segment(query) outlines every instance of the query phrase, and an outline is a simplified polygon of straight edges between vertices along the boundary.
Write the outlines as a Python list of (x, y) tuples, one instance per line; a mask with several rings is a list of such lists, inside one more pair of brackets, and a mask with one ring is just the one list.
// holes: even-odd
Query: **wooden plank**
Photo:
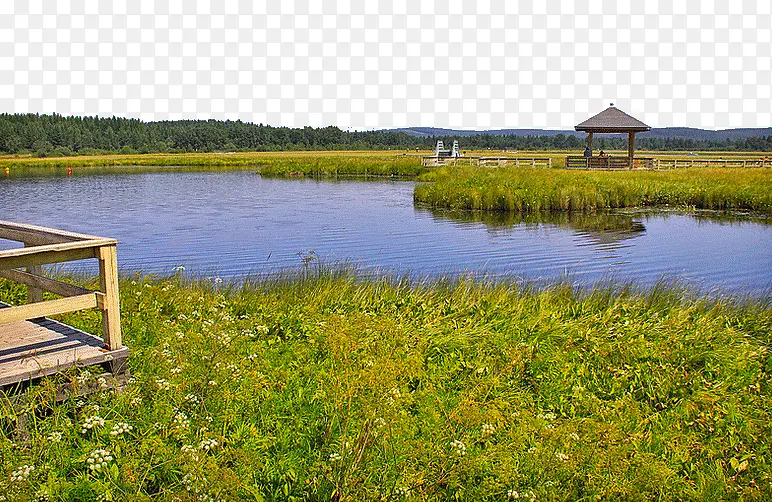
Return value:
[(71, 312), (95, 307), (98, 305), (96, 295), (92, 293), (30, 304), (5, 308), (0, 309), (0, 324), (10, 323), (25, 320)]
[(91, 290), (78, 286), (62, 282), (35, 274), (29, 273), (14, 269), (0, 270), (0, 277), (5, 278), (23, 284), (44, 290), (54, 294), (66, 297), (75, 296), (93, 293)]
[(13, 364), (7, 364), (0, 368), (0, 387), (52, 375), (66, 370), (74, 366), (85, 367), (97, 365), (128, 357), (129, 353), (128, 349), (124, 347), (118, 350), (110, 351), (86, 346), (82, 348), (72, 349), (45, 356), (38, 356), (31, 354), (17, 361)]
[(104, 295), (104, 301), (102, 307), (103, 329), (105, 343), (109, 349), (114, 350), (122, 347), (121, 336), (118, 283), (117, 262), (117, 253), (115, 245), (99, 247), (98, 256), (100, 264), (100, 280), (101, 290)]
[(99, 239), (99, 237), (44, 227), (0, 220), (0, 238), (18, 241), (31, 245), (44, 245), (82, 240), (88, 240)]
[(24, 266), (37, 265), (92, 258), (96, 257), (96, 247), (107, 245), (114, 245), (118, 242), (114, 239), (98, 239), (46, 245), (0, 251), (0, 269), (18, 268)]

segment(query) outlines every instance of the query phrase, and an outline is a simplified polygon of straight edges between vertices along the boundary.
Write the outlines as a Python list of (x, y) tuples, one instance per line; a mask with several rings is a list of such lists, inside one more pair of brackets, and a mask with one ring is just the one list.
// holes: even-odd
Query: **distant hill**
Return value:
[[(671, 138), (712, 141), (733, 140), (739, 140), (751, 137), (765, 137), (772, 136), (772, 127), (762, 128), (738, 128), (713, 131), (695, 128), (679, 127), (669, 127), (665, 128), (652, 128), (649, 132), (637, 134), (639, 138)], [(461, 130), (426, 127), (412, 127), (387, 130), (383, 132), (402, 132), (414, 137), (425, 138), (435, 136), (442, 137), (453, 136), (464, 137), (480, 135), (505, 136), (544, 136), (551, 137), (560, 134), (567, 136), (585, 137), (586, 133), (573, 130), (527, 129), (501, 129), (477, 131), (473, 130)]]

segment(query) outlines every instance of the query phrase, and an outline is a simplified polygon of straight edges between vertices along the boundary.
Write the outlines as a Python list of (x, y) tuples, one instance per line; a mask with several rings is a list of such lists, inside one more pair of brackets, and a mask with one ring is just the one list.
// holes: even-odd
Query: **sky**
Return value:
[(227, 119), (289, 127), (328, 126), (360, 130), (421, 126), (466, 129), (536, 128), (568, 129), (613, 104), (653, 127), (698, 127), (708, 129), (772, 126), (772, 4), (769, 0), (523, 1), (408, 0), (205, 1), (185, 0), (48, 1), (2, 0), (0, 4), (0, 113), (47, 113), (130, 117), (144, 120)]

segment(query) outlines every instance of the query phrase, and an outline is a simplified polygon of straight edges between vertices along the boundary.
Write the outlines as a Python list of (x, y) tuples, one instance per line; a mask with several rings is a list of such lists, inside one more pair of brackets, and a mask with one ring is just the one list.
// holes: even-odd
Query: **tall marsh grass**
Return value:
[[(360, 279), (348, 274), (323, 272), (220, 288), (182, 278), (132, 277), (121, 281), (122, 322), (133, 380), (121, 393), (104, 392), (52, 406), (52, 381), (32, 389), (26, 420), (6, 402), (0, 402), (0, 491), (9, 500), (434, 500), (591, 500), (604, 499), (712, 500), (772, 498), (772, 378), (772, 308), (766, 300), (698, 300), (664, 285), (641, 292), (618, 286), (583, 294), (561, 284), (542, 290), (465, 281), (430, 284)], [(101, 322), (94, 312), (64, 316), (69, 323), (98, 332)], [(25, 289), (0, 281), (0, 298), (22, 302)], [(70, 374), (76, 383), (96, 376)]]
[(664, 172), (599, 172), (512, 168), (481, 169), (475, 168), (441, 168), (420, 176), (420, 180), (430, 182), (417, 187), (414, 194), (415, 201), (437, 208), (531, 213), (543, 211), (591, 211), (614, 208), (664, 206), (722, 210), (745, 210), (772, 213), (772, 172), (768, 169), (715, 169), (679, 170)]

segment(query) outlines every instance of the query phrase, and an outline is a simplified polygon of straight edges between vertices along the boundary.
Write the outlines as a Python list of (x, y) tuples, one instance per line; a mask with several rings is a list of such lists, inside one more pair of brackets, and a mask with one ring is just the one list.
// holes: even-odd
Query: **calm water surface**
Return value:
[[(240, 277), (302, 266), (302, 256), (313, 250), (323, 263), (351, 262), (365, 271), (407, 273), (417, 277), (472, 274), (533, 280), (555, 279), (567, 276), (585, 286), (608, 277), (648, 285), (662, 278), (676, 280), (708, 290), (719, 290), (736, 293), (766, 293), (772, 286), (772, 225), (751, 221), (718, 221), (685, 214), (574, 216), (560, 215), (548, 220), (523, 220), (512, 215), (448, 214), (415, 207), (412, 198), (414, 182), (394, 181), (365, 182), (264, 179), (251, 172), (156, 172), (0, 179), (0, 219), (29, 223), (118, 238), (120, 269), (169, 274), (178, 265), (205, 276)], [(17, 245), (0, 239), (0, 248)]]

